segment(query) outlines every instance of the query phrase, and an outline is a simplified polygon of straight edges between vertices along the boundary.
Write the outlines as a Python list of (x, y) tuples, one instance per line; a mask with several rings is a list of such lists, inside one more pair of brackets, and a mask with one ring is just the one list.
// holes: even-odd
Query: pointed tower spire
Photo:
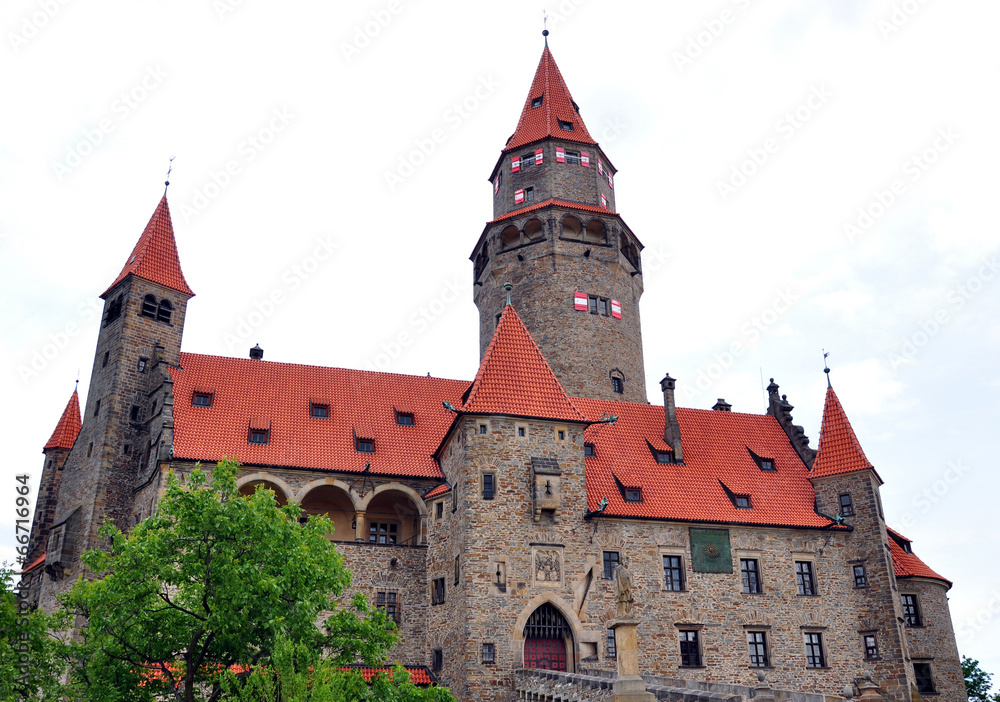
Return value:
[(866, 457), (834, 389), (830, 386), (827, 390), (817, 455), (812, 466), (811, 477), (822, 477), (845, 474), (869, 469), (874, 471), (874, 467)]
[(75, 388), (52, 435), (45, 445), (43, 450), (56, 449), (71, 449), (80, 431), (82, 424), (78, 392)]
[(546, 43), (516, 129), (505, 146), (504, 151), (509, 151), (548, 137), (555, 137), (563, 141), (592, 145), (596, 145), (580, 115), (580, 111), (570, 92), (548, 47), (546, 29)]
[(461, 411), (468, 413), (479, 414), (499, 414), (511, 416), (540, 418), (574, 422), (587, 422), (586, 418), (573, 404), (512, 306), (507, 304)]
[(103, 298), (119, 283), (130, 275), (150, 281), (191, 296), (195, 295), (186, 282), (180, 264), (166, 195), (164, 194), (121, 272), (115, 280), (101, 296)]

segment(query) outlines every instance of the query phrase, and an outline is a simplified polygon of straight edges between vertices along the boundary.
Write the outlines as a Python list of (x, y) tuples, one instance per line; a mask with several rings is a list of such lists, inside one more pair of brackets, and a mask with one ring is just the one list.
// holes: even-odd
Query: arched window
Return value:
[(157, 313), (157, 301), (153, 295), (146, 295), (143, 299), (141, 311), (141, 315), (147, 317), (156, 319)]
[(531, 242), (539, 240), (544, 236), (542, 220), (536, 219), (532, 219), (525, 223), (523, 230), (524, 236)]
[(584, 238), (587, 243), (603, 244), (607, 243), (607, 232), (604, 223), (597, 219), (592, 219), (587, 224)]
[(611, 385), (614, 393), (623, 394), (624, 390), (624, 380), (625, 382), (624, 374), (617, 368), (610, 372)]
[(525, 638), (523, 659), (525, 668), (538, 668), (566, 672), (568, 668), (567, 659), (573, 645), (571, 628), (557, 608), (550, 603), (545, 603), (531, 614), (525, 626), (524, 633)]
[(504, 249), (512, 248), (520, 244), (520, 233), (517, 227), (513, 225), (506, 226), (501, 233), (502, 247)]
[(168, 323), (170, 323), (172, 310), (172, 306), (168, 299), (164, 299), (160, 301), (157, 313), (157, 321)]
[(578, 240), (582, 239), (582, 233), (583, 227), (581, 221), (577, 218), (573, 216), (565, 216), (561, 223), (561, 237), (569, 239)]

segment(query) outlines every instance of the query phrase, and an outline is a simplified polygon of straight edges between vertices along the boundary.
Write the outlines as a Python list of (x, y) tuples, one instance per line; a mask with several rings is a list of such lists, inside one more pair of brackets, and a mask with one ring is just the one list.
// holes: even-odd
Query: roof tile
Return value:
[(919, 557), (912, 553), (907, 553), (898, 541), (910, 542), (910, 540), (891, 529), (887, 529), (890, 535), (889, 543), (895, 575), (898, 578), (922, 577), (940, 580), (946, 583), (951, 587), (952, 582), (939, 574), (926, 565)]
[(874, 468), (865, 455), (842, 406), (831, 385), (827, 390), (817, 454), (812, 467), (812, 477), (823, 477), (843, 474)]
[(195, 295), (186, 282), (180, 264), (167, 200), (164, 194), (121, 272), (115, 280), (101, 296), (105, 297), (115, 286), (130, 274), (191, 296)]
[(78, 392), (74, 390), (51, 437), (45, 445), (43, 450), (58, 448), (69, 449), (73, 446), (81, 428), (81, 416)]

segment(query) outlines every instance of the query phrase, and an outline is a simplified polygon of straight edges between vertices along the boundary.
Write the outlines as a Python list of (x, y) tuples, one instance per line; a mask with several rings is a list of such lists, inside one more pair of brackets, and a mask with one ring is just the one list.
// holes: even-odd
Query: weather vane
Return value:
[(547, 42), (547, 38), (549, 34), (547, 27), (547, 12), (543, 10), (543, 36), (545, 39), (545, 46), (547, 49), (548, 45)]
[(167, 192), (167, 188), (169, 187), (170, 183), (169, 178), (172, 172), (172, 163), (176, 156), (171, 156), (169, 160), (169, 164), (168, 169), (166, 176), (164, 196), (166, 196)]
[(828, 387), (832, 387), (830, 380), (830, 369), (828, 366), (826, 359), (830, 354), (823, 349), (824, 367), (824, 373), (826, 374), (828, 383)]

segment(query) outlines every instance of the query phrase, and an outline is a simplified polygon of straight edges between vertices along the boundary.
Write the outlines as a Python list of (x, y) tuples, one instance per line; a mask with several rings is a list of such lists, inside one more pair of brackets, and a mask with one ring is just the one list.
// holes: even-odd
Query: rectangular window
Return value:
[(924, 663), (913, 663), (913, 667), (917, 691), (922, 694), (932, 694), (936, 692), (931, 670), (930, 664)]
[(371, 523), (369, 527), (369, 543), (385, 545), (397, 544), (398, 528), (398, 524), (389, 522), (391, 523)]
[(814, 668), (821, 668), (826, 666), (822, 642), (822, 634), (809, 632), (804, 634), (806, 649), (807, 667)]
[(755, 594), (761, 593), (762, 589), (761, 586), (759, 570), (759, 563), (757, 559), (740, 559), (740, 565), (742, 584), (742, 590), (744, 593)]
[(97, 399), (95, 404), (94, 415), (95, 417), (99, 416), (101, 404), (101, 400)]
[(375, 453), (373, 439), (369, 439), (357, 437), (355, 440), (356, 448), (356, 452), (363, 453)]
[(445, 578), (441, 577), (433, 580), (432, 598), (432, 605), (437, 605), (445, 602)]
[(495, 663), (495, 644), (491, 643), (482, 643), (482, 663), (485, 665), (490, 665)]
[(607, 299), (599, 298), (598, 303), (599, 301), (599, 314), (603, 316), (608, 316), (609, 312), (608, 311), (608, 303)]
[(106, 367), (108, 365), (110, 353), (111, 352), (107, 351), (106, 352), (103, 358), (102, 364), (102, 368)]
[(584, 445), (585, 453), (585, 457), (591, 457), (595, 456), (595, 451), (594, 444), (590, 443), (585, 443)]
[(533, 187), (529, 187), (524, 190), (525, 197), (525, 201), (533, 201)]
[(671, 463), (671, 453), (666, 451), (658, 451), (656, 454), (657, 463), (662, 464), (667, 464)]
[(766, 632), (762, 631), (751, 631), (747, 633), (747, 637), (749, 652), (750, 667), (768, 667), (770, 666)]
[(518, 437), (522, 437), (522, 438), (526, 436), (526, 431), (524, 427), (518, 427), (517, 433)]
[(192, 397), (192, 406), (199, 407), (211, 407), (213, 402), (213, 393), (195, 392)]
[(633, 488), (629, 487), (625, 489), (625, 502), (642, 502), (641, 488)]
[(572, 165), (580, 165), (580, 153), (573, 151), (565, 151), (565, 163)]
[(592, 314), (598, 314), (598, 298), (594, 296), (589, 296), (589, 312)]
[(415, 416), (411, 413), (397, 412), (396, 417), (397, 425), (404, 426), (415, 426)]
[(747, 495), (734, 495), (734, 503), (737, 508), (742, 509), (751, 509), (750, 497)]
[(877, 638), (875, 634), (865, 634), (863, 637), (864, 648), (865, 652), (865, 660), (871, 660), (877, 659), (880, 657), (877, 643)]
[(93, 444), (93, 442), (90, 442), (88, 446), (87, 452), (87, 456), (88, 458), (92, 456)]
[(558, 124), (561, 130), (568, 131), (574, 131), (574, 123), (559, 119), (561, 120), (557, 120)]
[(137, 364), (137, 372), (141, 373), (145, 372), (147, 366), (148, 360), (147, 358), (139, 358)]
[(565, 430), (559, 430), (557, 433), (558, 440), (562, 441), (566, 439), (566, 434)]
[(478, 428), (479, 434), (484, 435), (487, 433), (487, 425), (485, 424), (480, 424)]
[(854, 584), (855, 588), (866, 588), (868, 585), (867, 580), (866, 569), (864, 565), (854, 565), (853, 570)]
[(842, 494), (839, 496), (840, 510), (840, 514), (845, 517), (854, 515), (854, 510), (852, 500), (850, 494)]
[(436, 519), (442, 519), (443, 515), (443, 505), (444, 505), (443, 501), (438, 501), (435, 508), (436, 512)]
[(483, 474), (483, 500), (493, 500), (495, 495), (495, 475), (490, 473)]
[(269, 430), (257, 429), (251, 428), (249, 432), (248, 443), (255, 444), (269, 444)]
[(132, 405), (130, 411), (130, 421), (135, 422), (140, 421), (141, 414), (141, 408), (137, 405)]
[(432, 669), (435, 671), (440, 671), (443, 667), (443, 653), (442, 649), (433, 649)]
[(612, 376), (611, 379), (612, 388), (613, 392), (619, 394), (623, 394), (624, 383), (622, 378), (614, 376)]
[(680, 630), (680, 639), (681, 667), (701, 667), (701, 658), (697, 630)]
[(460, 582), (460, 555), (456, 555), (454, 562), (454, 585), (458, 586)]
[(400, 622), (400, 615), (398, 595), (396, 591), (377, 591), (376, 606), (384, 610), (387, 616), (398, 625)]
[(907, 626), (921, 626), (922, 622), (916, 594), (902, 594), (901, 596), (904, 619)]
[(323, 404), (311, 403), (310, 408), (310, 416), (313, 418), (329, 418), (329, 405)]
[(797, 587), (799, 595), (815, 595), (816, 593), (812, 561), (795, 561)]
[(759, 466), (762, 471), (775, 471), (774, 463), (772, 459), (767, 459), (761, 458)]
[(606, 579), (611, 579), (614, 575), (614, 569), (620, 562), (620, 554), (616, 551), (603, 551), (603, 577)]
[(675, 556), (663, 555), (663, 565), (665, 589), (675, 591), (683, 591), (684, 587), (683, 576), (683, 565), (681, 556)]
[(609, 659), (613, 659), (617, 657), (616, 637), (614, 628), (607, 629), (606, 644), (607, 656)]

